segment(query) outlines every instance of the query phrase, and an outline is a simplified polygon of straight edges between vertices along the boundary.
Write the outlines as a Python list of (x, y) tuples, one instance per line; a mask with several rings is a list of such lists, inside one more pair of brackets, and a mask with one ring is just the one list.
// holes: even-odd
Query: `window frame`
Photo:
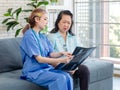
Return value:
[[(120, 64), (120, 61), (118, 59), (109, 57), (110, 55), (110, 46), (116, 46), (120, 47), (120, 45), (113, 45), (109, 44), (109, 29), (108, 25), (112, 24), (116, 24), (114, 23), (109, 23), (109, 14), (105, 12), (109, 12), (106, 10), (109, 10), (109, 8), (107, 4), (114, 2), (119, 2), (120, 4), (120, 1), (118, 0), (112, 1), (114, 0), (107, 0), (106, 2), (106, 0), (95, 2), (95, 0), (93, 1), (94, 0), (90, 0), (89, 2), (82, 0), (85, 2), (77, 2), (77, 0), (73, 1), (74, 5), (73, 5), (74, 7), (72, 8), (76, 9), (72, 11), (75, 11), (72, 13), (76, 14), (74, 16), (74, 21), (75, 19), (74, 25), (75, 33), (78, 33), (77, 28), (77, 24), (79, 23), (81, 24), (86, 22), (79, 22), (78, 22), (76, 17), (77, 17), (76, 11), (77, 13), (77, 6), (75, 6), (79, 3), (88, 3), (90, 4), (97, 3), (96, 6), (96, 8), (92, 9), (91, 10), (91, 12), (88, 14), (93, 13), (95, 14), (93, 15), (89, 15), (91, 16), (90, 19), (91, 20), (93, 20), (90, 22), (93, 22), (93, 23), (91, 23), (87, 22), (87, 24), (92, 25), (96, 25), (96, 27), (92, 27), (88, 30), (90, 30), (89, 33), (89, 38), (95, 42), (88, 41), (90, 42), (89, 45), (90, 46), (96, 45), (98, 47), (95, 52), (93, 56), (97, 58), (99, 58), (103, 60), (109, 60), (113, 62), (113, 63)], [(94, 18), (92, 17), (100, 17), (96, 19), (95, 22), (94, 22)], [(89, 10), (90, 8), (94, 8), (92, 7), (94, 6), (90, 5)], [(101, 7), (105, 7), (103, 8), (101, 10)], [(97, 24), (99, 24), (98, 26), (97, 28)], [(97, 13), (94, 12), (95, 10)], [(103, 58), (106, 57), (108, 58)], [(94, 29), (95, 28), (97, 29)], [(92, 11), (93, 10), (93, 12)]]

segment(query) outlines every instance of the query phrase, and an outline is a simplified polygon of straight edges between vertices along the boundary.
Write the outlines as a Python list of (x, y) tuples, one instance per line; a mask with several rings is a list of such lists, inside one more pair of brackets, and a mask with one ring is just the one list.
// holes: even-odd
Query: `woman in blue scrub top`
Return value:
[[(73, 14), (68, 10), (64, 10), (59, 13), (55, 23), (55, 28), (53, 28), (53, 29), (48, 36), (51, 41), (55, 52), (59, 52), (64, 51), (70, 52), (72, 53), (76, 46), (80, 46), (79, 42), (76, 37), (73, 33), (72, 31), (73, 19)], [(80, 90), (88, 90), (89, 82), (89, 78), (90, 74), (88, 68), (84, 65), (79, 65), (78, 69), (71, 72), (74, 79), (74, 80), (78, 80), (79, 82), (79, 84)]]
[[(20, 45), (21, 52), (23, 63), (22, 75), (21, 78), (32, 82), (37, 84), (41, 86), (47, 87), (50, 90), (73, 90), (73, 81), (69, 73), (59, 70), (55, 70), (54, 67), (60, 63), (68, 63), (72, 57), (70, 53), (65, 52), (55, 53), (53, 52), (53, 48), (52, 46), (45, 35), (40, 33), (41, 30), (45, 28), (48, 22), (47, 12), (42, 9), (38, 8), (38, 9), (33, 10), (29, 18), (29, 24), (23, 29), (23, 33), (24, 35)], [(66, 55), (66, 57), (62, 58), (56, 58), (59, 57), (63, 55)]]

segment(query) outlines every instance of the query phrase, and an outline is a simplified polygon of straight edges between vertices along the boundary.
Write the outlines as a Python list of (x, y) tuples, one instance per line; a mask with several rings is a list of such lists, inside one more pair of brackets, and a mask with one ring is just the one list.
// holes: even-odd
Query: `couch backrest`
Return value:
[(14, 70), (22, 68), (22, 62), (21, 58), (19, 45), (21, 40), (20, 36), (19, 38), (15, 38), (5, 39), (0, 39), (0, 72), (5, 72)]

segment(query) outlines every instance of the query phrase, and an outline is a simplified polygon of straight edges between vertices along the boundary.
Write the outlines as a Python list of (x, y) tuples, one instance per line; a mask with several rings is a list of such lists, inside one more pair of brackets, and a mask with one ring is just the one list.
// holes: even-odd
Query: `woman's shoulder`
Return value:
[(33, 38), (34, 36), (34, 32), (33, 34), (32, 29), (28, 29), (24, 34), (23, 38)]
[(23, 35), (29, 35), (33, 34), (32, 31), (31, 27), (30, 29), (26, 30), (25, 34)]
[(47, 34), (47, 37), (50, 38), (57, 38), (57, 33), (51, 33)]
[(48, 33), (49, 36), (56, 36), (58, 34), (56, 33)]
[(67, 36), (71, 38), (77, 38), (76, 35), (73, 35), (69, 33), (68, 34)]

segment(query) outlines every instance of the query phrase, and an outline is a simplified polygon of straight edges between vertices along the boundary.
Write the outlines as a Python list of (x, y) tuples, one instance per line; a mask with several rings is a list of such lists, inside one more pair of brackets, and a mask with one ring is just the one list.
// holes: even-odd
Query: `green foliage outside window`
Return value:
[[(108, 25), (110, 26), (109, 32), (110, 42), (110, 46), (111, 44), (110, 49), (110, 57), (116, 58), (120, 58), (120, 29), (119, 31), (120, 25), (118, 24), (112, 24)], [(119, 18), (120, 17), (110, 16), (110, 21), (113, 22), (111, 21), (118, 22)]]

